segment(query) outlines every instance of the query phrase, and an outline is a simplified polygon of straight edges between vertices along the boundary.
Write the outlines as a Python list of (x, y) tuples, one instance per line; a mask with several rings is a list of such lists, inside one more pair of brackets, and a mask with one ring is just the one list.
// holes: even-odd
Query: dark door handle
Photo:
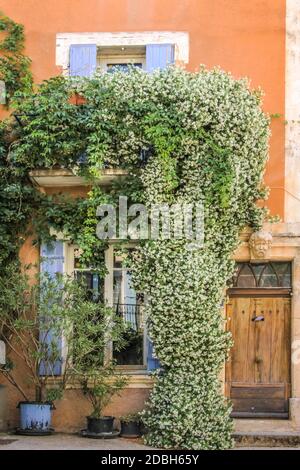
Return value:
[(252, 320), (253, 322), (264, 321), (265, 319), (263, 315), (259, 315), (261, 316), (256, 316), (252, 318)]

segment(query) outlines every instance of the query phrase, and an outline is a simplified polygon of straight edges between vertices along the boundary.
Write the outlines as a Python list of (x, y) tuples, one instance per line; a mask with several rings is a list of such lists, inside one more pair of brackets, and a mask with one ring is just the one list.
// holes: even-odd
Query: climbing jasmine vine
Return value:
[[(195, 74), (173, 67), (149, 74), (133, 69), (128, 73), (100, 74), (88, 79), (55, 78), (43, 83), (36, 93), (28, 93), (17, 105), (17, 111), (25, 116), (21, 138), (9, 148), (11, 165), (26, 172), (38, 168), (68, 167), (89, 180), (91, 187), (86, 199), (78, 198), (69, 203), (58, 198), (44, 203), (43, 220), (63, 231), (68, 238), (79, 245), (83, 253), (82, 261), (95, 267), (101, 265), (106, 244), (96, 238), (96, 211), (99, 203), (115, 201), (121, 194), (127, 196), (130, 202), (142, 203), (150, 208), (152, 204), (202, 204), (204, 209), (204, 226), (205, 234), (203, 246), (190, 249), (189, 241), (172, 239), (143, 240), (135, 251), (130, 253), (128, 261), (132, 269), (134, 288), (145, 293), (148, 331), (161, 366), (156, 376), (155, 384), (143, 414), (143, 419), (148, 431), (145, 439), (151, 445), (164, 448), (209, 449), (226, 449), (232, 446), (231, 408), (222, 391), (220, 375), (231, 344), (230, 335), (226, 330), (221, 308), (226, 284), (233, 272), (232, 254), (238, 245), (240, 233), (245, 226), (259, 228), (266, 213), (256, 203), (264, 195), (263, 174), (268, 154), (269, 119), (260, 108), (261, 94), (250, 89), (247, 80), (234, 80), (231, 75), (218, 69), (210, 70), (203, 68)], [(105, 168), (124, 168), (128, 175), (108, 188), (99, 188), (98, 179)], [(85, 98), (82, 105), (74, 106), (69, 99), (75, 92)]]

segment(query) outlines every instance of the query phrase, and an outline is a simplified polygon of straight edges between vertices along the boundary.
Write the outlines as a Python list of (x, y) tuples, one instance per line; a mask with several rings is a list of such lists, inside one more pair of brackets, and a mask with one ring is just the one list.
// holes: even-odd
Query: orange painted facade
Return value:
[[(37, 83), (61, 72), (55, 63), (56, 34), (64, 32), (125, 32), (148, 31), (184, 31), (189, 33), (189, 57), (188, 70), (193, 71), (202, 63), (209, 67), (218, 66), (238, 77), (249, 77), (253, 87), (260, 87), (265, 91), (264, 107), (267, 112), (280, 114), (284, 117), (285, 96), (285, 0), (254, 0), (250, 2), (246, 0), (74, 0), (0, 0), (0, 10), (25, 26), (26, 42), (26, 53), (32, 58), (32, 70)], [(267, 168), (265, 180), (271, 191), (268, 206), (273, 214), (277, 214), (284, 219), (284, 118), (273, 120), (270, 158)]]

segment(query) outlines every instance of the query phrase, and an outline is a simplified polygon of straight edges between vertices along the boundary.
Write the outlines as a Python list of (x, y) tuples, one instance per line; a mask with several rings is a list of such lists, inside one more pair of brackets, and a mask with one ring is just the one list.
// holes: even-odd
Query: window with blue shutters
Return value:
[[(52, 278), (54, 278), (57, 272), (63, 274), (64, 264), (64, 248), (63, 241), (57, 239), (52, 245), (42, 244), (40, 252), (41, 256), (41, 260), (40, 269), (41, 273), (46, 273)], [(58, 337), (51, 332), (47, 326), (47, 318), (40, 318), (40, 341), (43, 345), (43, 347), (48, 346), (49, 358), (51, 358), (51, 350), (54, 346), (62, 355), (62, 337)], [(62, 357), (53, 364), (52, 364), (50, 360), (40, 364), (39, 375), (61, 375), (62, 371)]]
[[(100, 47), (99, 65), (102, 71), (106, 71), (113, 70), (117, 68), (127, 71), (129, 64), (141, 68), (145, 68), (149, 73), (157, 69), (162, 69), (174, 63), (174, 44), (149, 44), (145, 46), (135, 46), (106, 48)], [(97, 44), (75, 44), (70, 46), (70, 55), (69, 72), (70, 76), (84, 76), (88, 77), (93, 75), (97, 68)], [(111, 56), (107, 55), (106, 49), (113, 53)]]

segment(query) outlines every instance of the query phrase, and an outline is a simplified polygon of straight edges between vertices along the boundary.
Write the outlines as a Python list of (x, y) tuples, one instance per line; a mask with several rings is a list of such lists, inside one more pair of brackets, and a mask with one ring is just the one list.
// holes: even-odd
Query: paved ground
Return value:
[(5, 450), (141, 450), (150, 449), (150, 447), (143, 445), (135, 440), (123, 439), (119, 438), (113, 439), (89, 439), (74, 435), (58, 434), (52, 436), (34, 437), (24, 436), (6, 435), (0, 435), (0, 451)]
[[(0, 434), (0, 451), (5, 450), (121, 450), (155, 450), (155, 449), (142, 445), (140, 441), (124, 439), (119, 438), (106, 440), (99, 440), (83, 438), (75, 435), (60, 434), (44, 437), (35, 437), (19, 436), (4, 434)], [(236, 450), (281, 450), (285, 449), (292, 450), (300, 450), (300, 447), (294, 448), (275, 447), (269, 448), (264, 447), (256, 448), (243, 447)]]

